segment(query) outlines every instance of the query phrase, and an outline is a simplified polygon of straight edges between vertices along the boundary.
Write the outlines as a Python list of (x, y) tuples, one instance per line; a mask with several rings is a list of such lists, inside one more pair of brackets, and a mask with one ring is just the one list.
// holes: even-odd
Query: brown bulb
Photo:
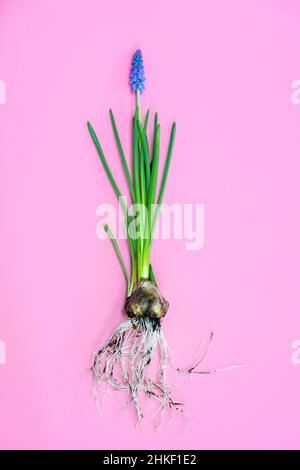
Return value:
[(147, 279), (142, 279), (133, 291), (131, 296), (126, 300), (125, 307), (125, 311), (129, 318), (135, 318), (137, 319), (142, 317), (147, 316), (153, 319), (159, 320), (163, 318), (166, 314), (169, 306), (169, 304), (164, 298), (161, 294), (157, 286)]

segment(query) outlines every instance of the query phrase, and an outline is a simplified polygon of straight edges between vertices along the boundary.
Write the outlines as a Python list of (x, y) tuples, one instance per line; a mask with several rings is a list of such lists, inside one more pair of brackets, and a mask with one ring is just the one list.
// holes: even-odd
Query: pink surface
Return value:
[[(300, 7), (297, 1), (188, 0), (140, 1), (0, 0), (0, 79), (6, 83), (6, 105), (0, 105), (1, 205), (1, 309), (0, 340), (6, 343), (7, 364), (0, 366), (0, 448), (174, 449), (300, 448), (300, 366), (291, 362), (291, 342), (300, 338), (299, 299), (300, 231), (299, 215), (300, 107), (291, 103), (291, 82), (299, 78)], [(146, 421), (143, 436), (135, 428), (134, 412), (122, 412), (124, 397), (112, 392), (107, 398), (101, 419), (91, 396), (91, 377), (88, 371), (92, 353), (123, 318), (122, 307), (125, 290), (123, 276), (109, 242), (96, 239), (96, 206), (115, 200), (86, 129), (86, 120), (91, 119), (122, 185), (125, 183), (106, 111), (113, 107), (128, 154), (130, 147), (130, 117), (135, 102), (127, 86), (129, 62), (136, 47), (143, 48), (148, 86), (143, 98), (143, 107), (159, 111), (165, 151), (170, 124), (176, 118), (178, 131), (173, 164), (165, 198), (166, 202), (199, 202), (205, 205), (205, 246), (200, 252), (186, 252), (183, 241), (156, 241), (154, 251), (154, 263), (159, 284), (172, 305), (164, 325), (176, 362), (183, 366), (189, 363), (201, 338), (206, 339), (212, 325), (216, 334), (206, 367), (240, 361), (249, 363), (247, 368), (213, 376), (196, 376), (176, 395), (187, 403), (186, 410), (190, 417), (185, 430), (181, 432), (179, 417), (155, 435)]]

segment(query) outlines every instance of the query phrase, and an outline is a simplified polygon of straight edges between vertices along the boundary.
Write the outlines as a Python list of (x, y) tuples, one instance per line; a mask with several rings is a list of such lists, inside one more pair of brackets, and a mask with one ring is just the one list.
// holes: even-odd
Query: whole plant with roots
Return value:
[[(150, 259), (153, 236), (164, 194), (171, 160), (177, 124), (173, 122), (161, 180), (158, 186), (158, 172), (160, 156), (160, 125), (156, 113), (154, 117), (154, 134), (151, 148), (147, 134), (150, 110), (146, 112), (142, 123), (141, 95), (144, 90), (145, 76), (141, 50), (137, 50), (133, 57), (129, 81), (130, 87), (136, 96), (136, 107), (133, 119), (133, 132), (132, 171), (129, 169), (112, 110), (110, 110), (110, 120), (128, 185), (131, 198), (135, 212), (130, 211), (112, 173), (96, 134), (90, 122), (88, 122), (88, 128), (108, 178), (121, 205), (123, 210), (131, 261), (131, 272), (128, 271), (116, 240), (109, 226), (105, 223), (104, 228), (111, 241), (121, 265), (127, 282), (127, 295), (124, 306), (128, 319), (114, 330), (107, 340), (94, 355), (91, 369), (93, 373), (95, 399), (100, 391), (105, 392), (108, 388), (127, 392), (128, 403), (133, 403), (137, 413), (138, 424), (143, 417), (141, 394), (157, 400), (156, 427), (160, 424), (163, 415), (166, 410), (178, 409), (182, 404), (175, 401), (171, 395), (172, 388), (167, 381), (167, 363), (173, 368), (176, 373), (195, 374), (207, 374), (239, 366), (237, 365), (224, 368), (205, 370), (196, 369), (206, 355), (213, 333), (192, 366), (186, 369), (179, 369), (173, 363), (162, 327), (162, 321), (168, 310), (169, 304), (160, 291), (156, 281)], [(156, 374), (150, 368), (153, 358), (158, 355)]]

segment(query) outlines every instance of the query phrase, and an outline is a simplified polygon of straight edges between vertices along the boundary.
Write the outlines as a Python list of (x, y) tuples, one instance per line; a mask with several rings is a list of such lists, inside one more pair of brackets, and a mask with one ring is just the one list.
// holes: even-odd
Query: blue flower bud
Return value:
[(134, 91), (139, 90), (142, 94), (142, 92), (145, 88), (144, 84), (145, 80), (143, 61), (142, 53), (140, 49), (138, 49), (134, 54), (133, 56), (132, 65), (129, 78), (129, 82), (131, 90)]

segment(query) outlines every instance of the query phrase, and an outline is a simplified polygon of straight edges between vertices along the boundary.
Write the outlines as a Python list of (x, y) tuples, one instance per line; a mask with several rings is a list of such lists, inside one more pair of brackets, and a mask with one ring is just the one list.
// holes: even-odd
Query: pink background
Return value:
[[(300, 107), (291, 102), (291, 81), (299, 79), (300, 5), (293, 0), (166, 0), (162, 1), (30, 0), (0, 0), (0, 77), (7, 85), (7, 103), (0, 106), (1, 276), (1, 310), (0, 339), (7, 343), (7, 365), (0, 365), (0, 448), (175, 449), (300, 448), (300, 367), (291, 363), (291, 342), (300, 337), (299, 307), (300, 225), (299, 221), (300, 197)], [(112, 392), (107, 398), (101, 419), (91, 396), (91, 377), (88, 371), (92, 353), (123, 318), (122, 307), (125, 290), (123, 276), (109, 242), (96, 239), (96, 207), (102, 202), (116, 202), (86, 129), (86, 119), (92, 120), (122, 187), (125, 183), (108, 118), (108, 108), (113, 107), (127, 154), (130, 148), (130, 124), (134, 101), (127, 84), (130, 58), (137, 46), (143, 48), (148, 86), (143, 98), (143, 107), (159, 111), (165, 152), (171, 121), (176, 118), (178, 133), (165, 202), (205, 203), (205, 244), (202, 251), (186, 252), (183, 241), (157, 241), (154, 250), (154, 264), (159, 284), (172, 305), (164, 325), (176, 362), (183, 366), (189, 363), (201, 338), (206, 339), (212, 325), (216, 335), (205, 367), (240, 361), (249, 363), (247, 368), (213, 376), (194, 377), (176, 396), (186, 402), (189, 424), (181, 433), (179, 417), (155, 434), (146, 420), (142, 436), (135, 428), (134, 412), (122, 412), (124, 397)]]

